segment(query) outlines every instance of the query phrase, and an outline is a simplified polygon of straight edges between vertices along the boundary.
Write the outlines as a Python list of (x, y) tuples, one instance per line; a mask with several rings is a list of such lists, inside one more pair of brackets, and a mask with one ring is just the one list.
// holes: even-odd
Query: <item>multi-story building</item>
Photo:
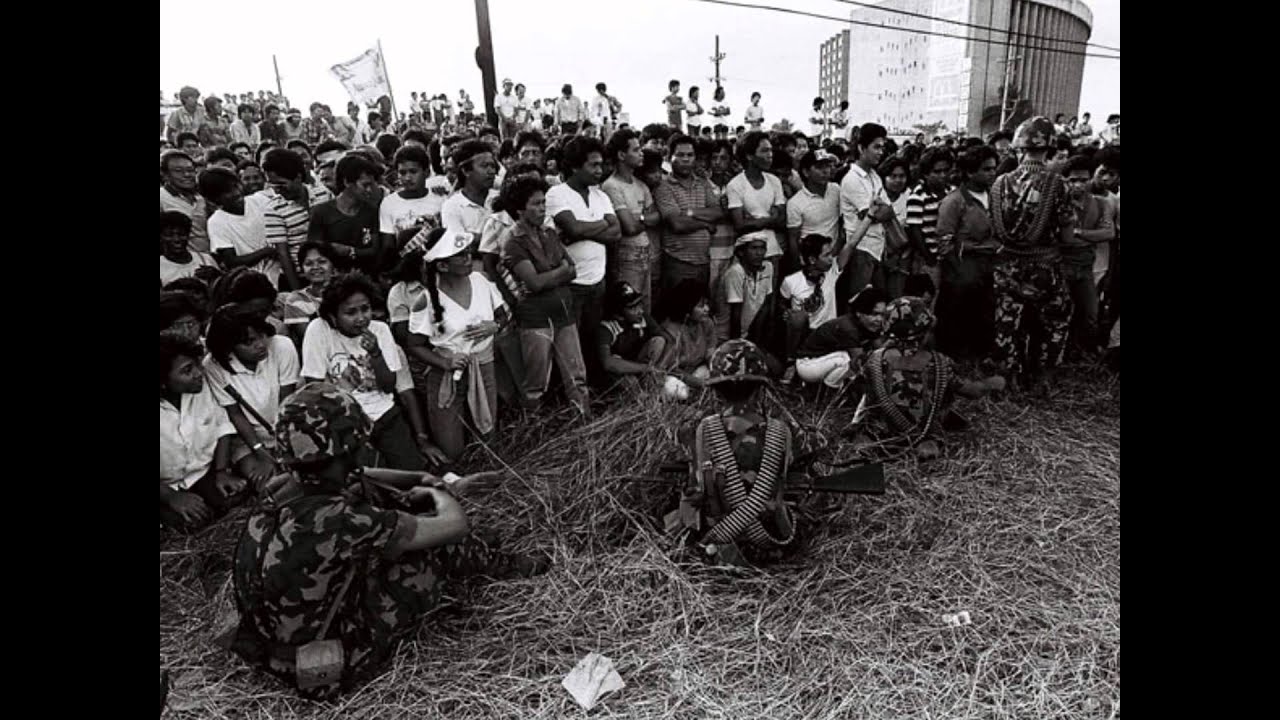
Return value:
[[(947, 129), (979, 134), (998, 129), (1001, 104), (1010, 109), (1016, 100), (1028, 101), (1032, 112), (1052, 118), (1056, 114), (1078, 115), (1085, 51), (1092, 24), (1092, 13), (1081, 0), (885, 0), (873, 8), (858, 7), (851, 14), (851, 20), (883, 27), (853, 24), (849, 34), (848, 75), (851, 123), (878, 122), (896, 133), (911, 134), (915, 125), (944, 124)], [(1007, 77), (1010, 95), (1003, 92)], [(906, 30), (929, 31), (929, 35)]]
[(820, 50), (818, 96), (824, 98), (829, 109), (834, 109), (841, 102), (849, 99), (849, 76), (850, 68), (849, 53), (850, 31), (845, 29), (823, 43)]

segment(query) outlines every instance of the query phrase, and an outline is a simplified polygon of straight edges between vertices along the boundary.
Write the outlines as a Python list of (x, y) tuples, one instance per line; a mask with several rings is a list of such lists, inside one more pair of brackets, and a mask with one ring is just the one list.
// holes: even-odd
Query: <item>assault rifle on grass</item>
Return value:
[[(664, 516), (664, 531), (694, 539), (694, 544), (721, 563), (733, 565), (748, 564), (735, 542), (707, 543), (708, 534), (717, 521), (708, 518), (724, 518), (731, 509), (723, 505), (724, 500), (715, 488), (725, 487), (723, 474), (709, 459), (695, 470), (689, 462), (669, 462), (660, 464), (657, 469), (662, 478), (651, 478), (656, 482), (673, 482), (680, 493), (679, 506)], [(792, 504), (802, 496), (815, 492), (843, 494), (882, 495), (886, 490), (883, 465), (879, 463), (864, 463), (825, 476), (813, 477), (800, 470), (791, 470), (785, 477), (780, 493), (783, 503)], [(778, 507), (776, 499), (764, 506), (771, 512)]]

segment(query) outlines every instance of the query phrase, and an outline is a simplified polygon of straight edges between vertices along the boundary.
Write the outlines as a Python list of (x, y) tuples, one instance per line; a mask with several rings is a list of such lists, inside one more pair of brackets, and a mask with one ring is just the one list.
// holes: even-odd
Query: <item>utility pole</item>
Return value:
[(482, 80), (484, 96), (484, 105), (488, 125), (492, 127), (498, 127), (498, 121), (494, 103), (497, 88), (487, 0), (475, 0), (475, 4), (479, 44), (475, 52), (475, 60), (482, 73)]
[(719, 35), (715, 35), (715, 55), (710, 60), (715, 64), (715, 76), (709, 79), (715, 83), (716, 90), (721, 87), (720, 62), (728, 56), (720, 52)]
[(279, 72), (277, 59), (275, 54), (273, 54), (273, 64), (278, 94), (282, 99), (284, 96), (282, 88), (281, 77)]

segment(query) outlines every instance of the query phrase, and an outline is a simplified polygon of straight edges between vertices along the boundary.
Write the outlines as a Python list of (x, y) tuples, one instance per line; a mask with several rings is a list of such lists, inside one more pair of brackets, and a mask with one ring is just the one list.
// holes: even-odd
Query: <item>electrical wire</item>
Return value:
[(1111, 51), (1119, 52), (1120, 48), (1082, 41), (1070, 40), (1026, 33), (1018, 33), (1013, 28), (1003, 29), (960, 21), (941, 18), (920, 13), (886, 7), (869, 3), (859, 2), (855, 0), (835, 0), (836, 2), (873, 9), (885, 12), (950, 24), (997, 33), (1013, 33), (1024, 39), (1083, 45)]
[[(725, 0), (691, 0), (695, 2), (759, 10), (765, 10), (834, 21), (847, 25), (860, 25), (888, 31), (902, 32), (957, 39), (1004, 47), (1029, 47), (1026, 43), (1015, 43), (923, 30), (891, 26), (792, 9), (766, 5), (756, 5)], [(1044, 47), (1030, 47), (1041, 52), (1118, 60), (1120, 55), (1107, 55), (1067, 49)]]

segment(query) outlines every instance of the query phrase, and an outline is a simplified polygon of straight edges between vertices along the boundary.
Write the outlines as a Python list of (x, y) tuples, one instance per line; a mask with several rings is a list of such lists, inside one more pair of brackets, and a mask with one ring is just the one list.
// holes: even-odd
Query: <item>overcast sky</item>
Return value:
[[(739, 124), (751, 91), (761, 91), (767, 123), (786, 117), (802, 124), (817, 90), (819, 44), (846, 26), (833, 21), (681, 0), (489, 0), (497, 82), (507, 77), (527, 85), (531, 98), (558, 96), (561, 84), (570, 82), (579, 98), (591, 97), (595, 83), (604, 81), (636, 125), (666, 120), (661, 102), (670, 78), (701, 87), (704, 106), (711, 100), (715, 34), (720, 34), (723, 79), (735, 124)], [(447, 93), (453, 101), (462, 87), (481, 105), (482, 80), (473, 58), (477, 35), (473, 0), (383, 0), (373, 3), (325, 0), (221, 0), (213, 6), (191, 0), (160, 0), (160, 87), (169, 98), (183, 85), (192, 84), (206, 95), (275, 89), (271, 55), (277, 55), (284, 93), (296, 107), (320, 100), (342, 114), (348, 96), (327, 68), (355, 57), (381, 39), (398, 110), (404, 111), (412, 92)], [(1120, 108), (1119, 61), (1087, 58), (1080, 109), (1100, 120)], [(1095, 15), (1091, 41), (1120, 48), (1119, 0), (1085, 0)], [(744, 0), (847, 18), (854, 7), (834, 0)]]

